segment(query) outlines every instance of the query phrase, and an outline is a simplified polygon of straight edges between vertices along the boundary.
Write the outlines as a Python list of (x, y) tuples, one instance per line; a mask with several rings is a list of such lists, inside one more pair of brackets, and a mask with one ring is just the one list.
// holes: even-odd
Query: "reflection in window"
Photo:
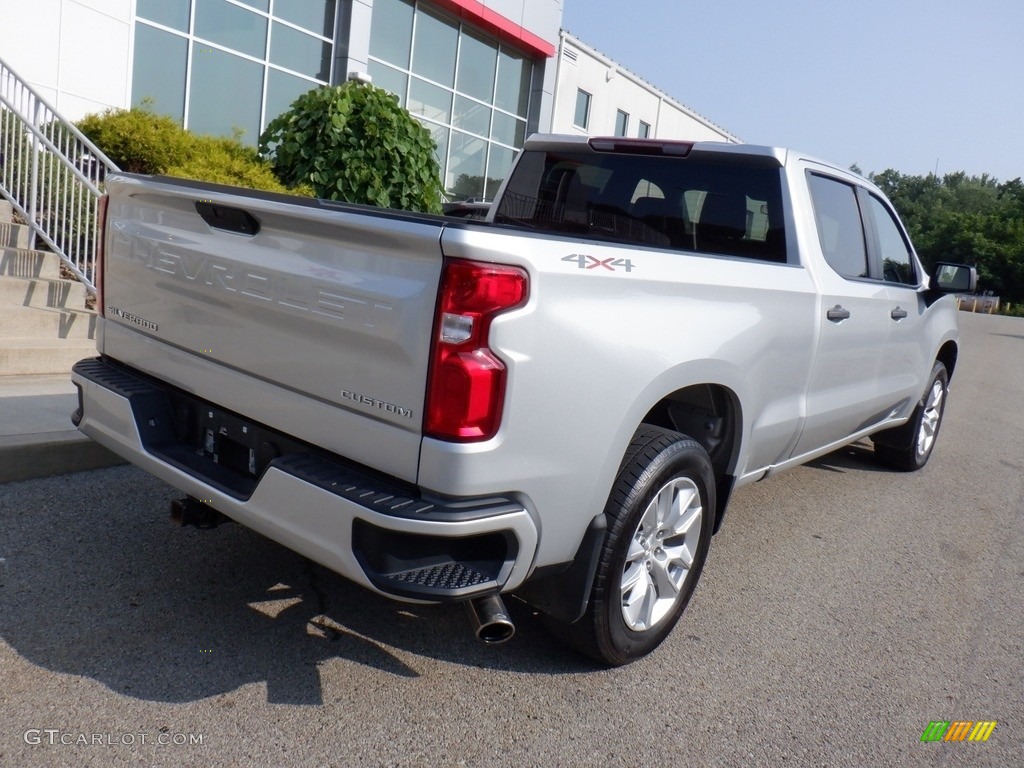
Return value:
[(299, 31), (280, 23), (273, 23), (270, 61), (274, 64), (302, 73), (311, 73), (319, 80), (329, 81), (331, 64), (331, 44), (325, 41)]
[(415, 27), (413, 45), (413, 72), (449, 88), (453, 87), (458, 36), (458, 26), (419, 6), (415, 16)]
[(487, 156), (487, 141), (456, 131), (452, 131), (449, 167), (445, 187), (451, 190), (456, 199), (482, 196), (484, 189), (484, 178)]
[(486, 137), (489, 135), (492, 109), (471, 99), (456, 95), (453, 122), (453, 127), (459, 128), (465, 131)]
[(526, 135), (526, 121), (511, 116), (499, 111), (495, 111), (493, 116), (491, 137), (495, 140), (514, 147), (521, 147), (525, 141)]
[[(413, 0), (374, 0), (369, 49), (371, 55), (403, 69), (409, 69), (413, 22)], [(400, 94), (404, 97), (404, 91)]]
[(197, 0), (195, 16), (195, 35), (209, 41), (258, 58), (264, 58), (266, 53), (267, 25), (267, 18), (222, 0)]
[(515, 150), (495, 145), (491, 145), (489, 156), (485, 195), (485, 199), (490, 200), (494, 199), (501, 184), (510, 169), (516, 154)]
[(826, 260), (836, 273), (846, 277), (866, 277), (868, 273), (864, 234), (854, 187), (837, 180), (810, 174), (810, 188), (821, 247)]
[(132, 104), (138, 106), (146, 102), (154, 113), (169, 116), (180, 122), (184, 118), (185, 77), (187, 53), (187, 39), (141, 24), (137, 24), (135, 46), (146, 51), (146, 56), (136, 56), (133, 69)]
[(497, 51), (495, 45), (469, 33), (464, 33), (461, 38), (458, 62), (458, 74), (456, 90), (480, 100), (491, 102), (494, 89)]
[(274, 16), (283, 19), (325, 37), (334, 38), (334, 0), (274, 0)]
[(136, 12), (139, 17), (167, 26), (184, 33), (188, 32), (190, 9), (190, 0), (138, 0)]
[(268, 76), (265, 112), (266, 122), (269, 122), (289, 109), (292, 102), (296, 100), (299, 96), (314, 88), (318, 87), (318, 84), (275, 69), (270, 69)]
[[(137, 105), (149, 96), (156, 112), (174, 117), (191, 130), (230, 135), (234, 127), (244, 129), (243, 141), (255, 145), (263, 126), (287, 108), (299, 94), (328, 82), (333, 60), (333, 27), (337, 0), (275, 0), (271, 17), (271, 0), (138, 0), (134, 50), (132, 102)], [(317, 33), (327, 31), (326, 40), (300, 31), (284, 23), (270, 20), (279, 17)], [(179, 30), (180, 34), (156, 30), (147, 20)], [(189, 33), (190, 12), (194, 14), (192, 37)], [(220, 48), (252, 57), (244, 59)], [(185, 66), (191, 54), (191, 71)], [(278, 68), (293, 70), (289, 75)]]
[(451, 118), (452, 92), (414, 77), (411, 84), (407, 108), (412, 113), (429, 119), (433, 121), (447, 123)]
[(495, 96), (495, 106), (521, 117), (526, 117), (529, 103), (530, 87), (530, 81), (532, 70), (532, 62), (521, 54), (502, 48), (499, 54), (499, 62)]
[(441, 169), (446, 167), (450, 134), (450, 129), (444, 126), (428, 123), (427, 126), (430, 130), (436, 145), (435, 156)]
[(260, 111), (262, 100), (263, 65), (214, 49), (202, 49), (197, 45), (193, 51), (191, 86), (189, 101), (189, 129), (195, 132), (219, 135), (232, 135), (237, 128), (243, 131), (242, 140), (254, 144), (260, 134)]
[(437, 153), (446, 190), (453, 199), (484, 196), (497, 187), (526, 137), (534, 61), (520, 53), (506, 48), (496, 40), (448, 15), (415, 0), (375, 0), (373, 4), (368, 69), (374, 84), (391, 91), (430, 130), (438, 145)]
[(918, 281), (913, 264), (911, 252), (891, 212), (878, 198), (873, 195), (870, 198), (870, 208), (879, 240), (879, 245), (883, 262), (883, 280), (916, 286)]

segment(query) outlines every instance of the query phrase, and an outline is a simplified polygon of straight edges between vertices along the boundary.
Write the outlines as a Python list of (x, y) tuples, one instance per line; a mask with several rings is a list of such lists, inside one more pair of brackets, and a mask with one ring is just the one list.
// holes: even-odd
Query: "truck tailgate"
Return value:
[(439, 241), (442, 219), (257, 193), (180, 180), (121, 175), (108, 178), (108, 234), (103, 291), (106, 318), (99, 348), (103, 354), (248, 418), (410, 481), (415, 481), (434, 312), (442, 263)]

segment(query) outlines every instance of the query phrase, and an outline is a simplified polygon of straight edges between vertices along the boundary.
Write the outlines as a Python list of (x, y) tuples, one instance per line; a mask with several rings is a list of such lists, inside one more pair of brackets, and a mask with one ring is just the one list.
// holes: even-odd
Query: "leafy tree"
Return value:
[(439, 167), (435, 155), (436, 146), (429, 131), (398, 104), (394, 96), (384, 90), (365, 83), (350, 81), (343, 85), (313, 89), (295, 100), (288, 111), (274, 119), (260, 138), (260, 153), (269, 159), (276, 174), (285, 184), (308, 183), (319, 197), (415, 211), (440, 213), (442, 196)]
[(979, 288), (992, 292), (1013, 303), (1024, 301), (1024, 183), (1020, 178), (1001, 184), (989, 175), (969, 176), (961, 171), (940, 177), (934, 174), (923, 176), (903, 175), (891, 168), (869, 177), (890, 199), (900, 214), (922, 260), (928, 268), (940, 260), (974, 264), (979, 270)]

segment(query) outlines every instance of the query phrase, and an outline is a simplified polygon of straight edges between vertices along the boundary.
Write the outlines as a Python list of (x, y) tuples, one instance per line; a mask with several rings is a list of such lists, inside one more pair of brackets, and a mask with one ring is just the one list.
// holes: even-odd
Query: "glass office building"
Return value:
[[(536, 129), (549, 100), (554, 66), (547, 66), (557, 43), (561, 4), (550, 0), (505, 0), (484, 5), (472, 0), (142, 0), (136, 0), (131, 98), (133, 105), (149, 104), (154, 111), (172, 116), (192, 131), (228, 135), (239, 133), (244, 141), (255, 144), (262, 130), (300, 94), (320, 85), (343, 82), (356, 73), (370, 75), (374, 84), (388, 90), (434, 134), (444, 186), (453, 199), (492, 197), (528, 133)], [(531, 15), (543, 21), (540, 33), (529, 31), (510, 20)]]
[[(536, 132), (731, 141), (739, 139), (561, 28), (563, 0), (35, 0), (6, 3), (0, 27), (0, 55), (69, 121), (106, 109), (145, 103), (196, 131), (224, 135), (239, 132), (243, 140), (254, 145), (265, 126), (303, 92), (318, 86), (366, 77), (391, 92), (434, 136), (444, 184), (452, 199), (491, 198), (527, 135)], [(46, 34), (26, 34), (24, 30), (45, 30)]]
[(492, 197), (526, 137), (534, 63), (528, 56), (423, 3), (410, 0), (374, 0), (368, 70), (375, 84), (397, 94), (400, 103), (430, 128), (436, 142), (445, 188), (458, 197)]
[(229, 135), (240, 130), (243, 141), (255, 143), (266, 124), (283, 111), (300, 93), (330, 82), (333, 57), (336, 0), (144, 0), (137, 0), (132, 87), (132, 104), (150, 103), (154, 111), (180, 119), (187, 128), (197, 132)]

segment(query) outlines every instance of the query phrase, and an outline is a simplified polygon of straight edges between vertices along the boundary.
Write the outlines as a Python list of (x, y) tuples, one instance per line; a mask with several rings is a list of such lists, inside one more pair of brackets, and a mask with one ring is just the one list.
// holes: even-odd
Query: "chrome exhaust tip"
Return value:
[(515, 635), (515, 627), (505, 606), (500, 596), (495, 594), (473, 599), (466, 603), (476, 637), (487, 645), (495, 645), (505, 643)]

